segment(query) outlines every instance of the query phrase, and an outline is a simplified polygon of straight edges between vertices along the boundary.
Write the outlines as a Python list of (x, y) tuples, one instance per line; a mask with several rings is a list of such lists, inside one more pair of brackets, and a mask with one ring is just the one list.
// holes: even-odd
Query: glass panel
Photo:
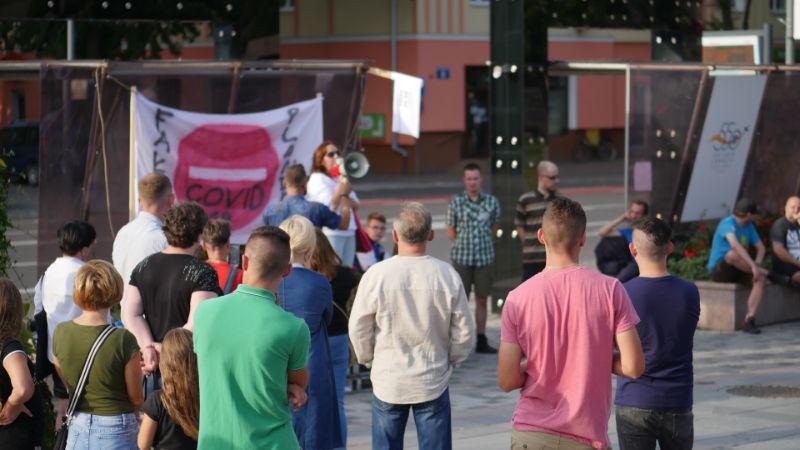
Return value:
[[(177, 70), (166, 65), (153, 67), (140, 63), (114, 63), (109, 66), (110, 79), (100, 75), (102, 112), (97, 109), (94, 69), (50, 64), (42, 68), (41, 173), (42, 180), (39, 207), (39, 236), (55, 236), (58, 225), (77, 218), (91, 222), (99, 234), (94, 250), (97, 257), (110, 259), (114, 232), (128, 222), (129, 124), (129, 86), (135, 86), (149, 99), (167, 106), (198, 112), (219, 113), (242, 113), (268, 110), (321, 95), (325, 98), (323, 113), (325, 138), (333, 141), (342, 148), (358, 148), (357, 118), (364, 92), (365, 73), (345, 64), (332, 68), (291, 68), (242, 65), (239, 78), (232, 78), (233, 65), (218, 64), (211, 68), (202, 67), (196, 70)], [(57, 246), (39, 246), (40, 271), (57, 256)]]
[(691, 126), (693, 113), (701, 119), (697, 126), (703, 125), (699, 109), (704, 103), (697, 101), (697, 97), (704, 94), (700, 89), (703, 72), (696, 70), (691, 71), (667, 70), (631, 70), (631, 96), (629, 176), (629, 201), (638, 199), (649, 202), (651, 213), (671, 221), (688, 185), (688, 176), (694, 156), (694, 146), (689, 137), (692, 132)]

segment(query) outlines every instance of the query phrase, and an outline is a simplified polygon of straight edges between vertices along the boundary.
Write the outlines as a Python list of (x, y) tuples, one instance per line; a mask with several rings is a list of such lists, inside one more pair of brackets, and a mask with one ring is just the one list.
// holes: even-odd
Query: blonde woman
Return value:
[(308, 356), (308, 369), (307, 404), (293, 413), (292, 423), (300, 445), (304, 450), (338, 448), (343, 446), (339, 417), (338, 404), (327, 330), (333, 314), (332, 290), (330, 284), (325, 276), (306, 268), (316, 248), (316, 239), (315, 228), (307, 218), (294, 214), (279, 225), (290, 237), (291, 258), (292, 268), (291, 273), (283, 279), (278, 288), (279, 301), (285, 310), (304, 320), (309, 328), (311, 336), (311, 343)]
[(144, 413), (138, 437), (139, 449), (153, 449), (196, 450), (199, 425), (199, 397), (197, 359), (193, 349), (192, 332), (182, 328), (176, 328), (167, 332), (162, 343), (160, 366), (162, 377), (162, 388), (155, 391), (145, 402), (142, 409)]
[[(135, 336), (124, 329), (115, 329), (98, 350), (80, 399), (69, 426), (67, 449), (103, 448), (109, 450), (135, 449), (138, 424), (136, 413), (142, 404), (141, 373), (141, 358)], [(123, 279), (110, 263), (100, 260), (91, 260), (80, 268), (75, 277), (73, 299), (82, 312), (76, 319), (58, 324), (54, 334), (53, 350), (55, 368), (72, 396), (92, 345), (109, 324), (109, 308), (120, 302), (123, 290)]]

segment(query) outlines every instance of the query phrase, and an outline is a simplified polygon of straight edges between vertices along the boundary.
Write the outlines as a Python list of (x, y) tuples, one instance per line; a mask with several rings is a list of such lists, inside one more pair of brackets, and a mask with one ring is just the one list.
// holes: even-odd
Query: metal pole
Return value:
[(785, 43), (785, 64), (790, 65), (795, 64), (794, 44), (794, 40), (793, 36), (794, 32), (794, 0), (787, 0), (785, 8), (786, 12)]
[[(390, 36), (391, 58), (391, 71), (397, 71), (397, 0), (391, 0), (391, 27)], [(400, 154), (403, 158), (403, 173), (408, 174), (407, 153), (403, 149), (399, 148), (397, 133), (393, 132), (391, 134), (391, 140), (390, 149)]]
[(624, 145), (624, 204), (626, 208), (629, 203), (628, 200), (629, 176), (630, 143), (630, 92), (631, 88), (630, 77), (630, 69), (628, 66), (625, 70), (625, 122)]
[(74, 58), (75, 43), (74, 40), (74, 19), (70, 18), (67, 21), (67, 40), (66, 59), (71, 62)]
[(769, 23), (765, 23), (763, 27), (763, 47), (762, 45), (763, 54), (761, 64), (772, 64), (773, 41), (772, 25)]

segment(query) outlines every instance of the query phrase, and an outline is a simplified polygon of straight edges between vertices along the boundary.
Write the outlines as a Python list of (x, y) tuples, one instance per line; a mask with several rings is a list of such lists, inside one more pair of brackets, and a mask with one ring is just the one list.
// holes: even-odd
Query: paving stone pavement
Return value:
[[(773, 385), (800, 388), (800, 321), (762, 328), (762, 335), (750, 335), (740, 332), (698, 331), (695, 338), (694, 362), (695, 370), (694, 408), (695, 420), (695, 449), (800, 450), (800, 398), (753, 398), (729, 394), (725, 389), (745, 385)], [(505, 394), (495, 384), (496, 355), (474, 355), (460, 367), (455, 370), (450, 384), (454, 449), (492, 450), (510, 448), (510, 420), (520, 391)], [(370, 449), (371, 390), (348, 392), (345, 399), (349, 426), (348, 449)], [(487, 332), (491, 343), (496, 344), (499, 339), (500, 316), (490, 317)], [(410, 417), (405, 436), (405, 448), (417, 449), (414, 420)], [(613, 411), (608, 425), (612, 448), (618, 448)]]

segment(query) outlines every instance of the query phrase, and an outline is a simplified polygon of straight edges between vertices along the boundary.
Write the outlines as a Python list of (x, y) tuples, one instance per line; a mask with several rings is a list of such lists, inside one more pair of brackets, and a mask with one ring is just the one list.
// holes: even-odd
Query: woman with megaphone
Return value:
[[(307, 199), (321, 203), (329, 207), (333, 211), (341, 214), (341, 208), (351, 208), (351, 217), (355, 219), (359, 204), (358, 199), (344, 171), (341, 154), (338, 148), (330, 141), (324, 141), (318, 146), (313, 155), (311, 173), (307, 185)], [(328, 238), (337, 255), (341, 258), (344, 264), (352, 266), (354, 262), (356, 249), (356, 220), (351, 220), (347, 230), (338, 230), (323, 228), (323, 232)]]

